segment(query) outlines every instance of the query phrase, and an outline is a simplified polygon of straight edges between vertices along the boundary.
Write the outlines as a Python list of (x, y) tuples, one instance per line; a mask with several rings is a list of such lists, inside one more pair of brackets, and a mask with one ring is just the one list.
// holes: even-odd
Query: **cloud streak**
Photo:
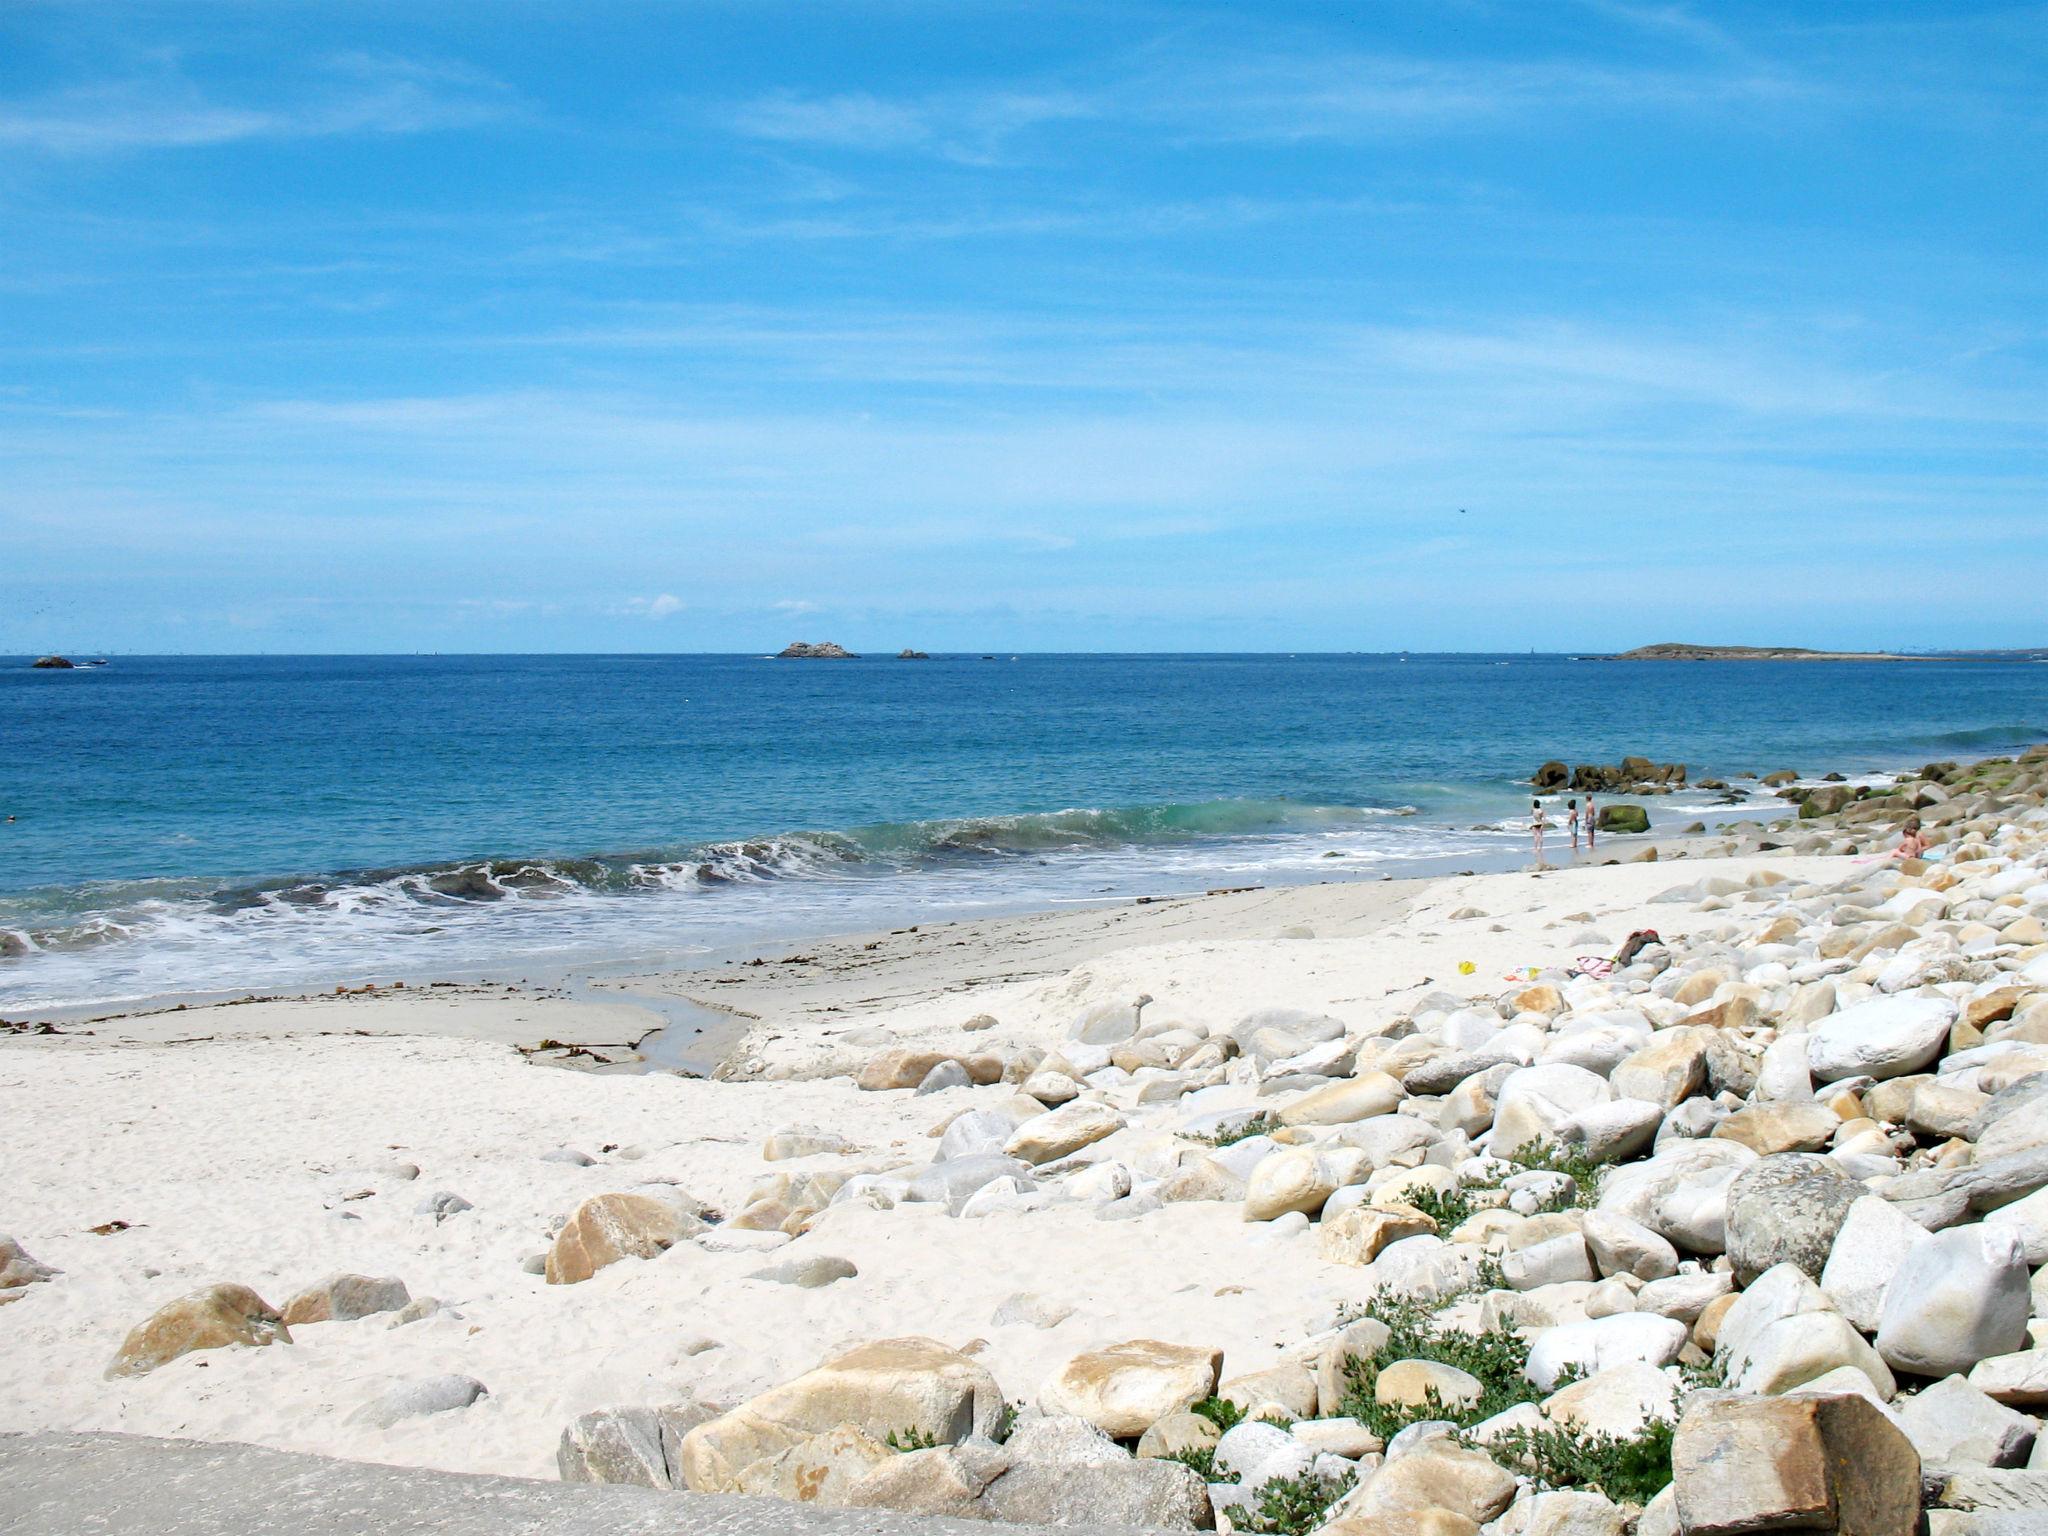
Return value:
[(0, 145), (66, 156), (154, 149), (194, 149), (267, 139), (307, 139), (351, 135), (400, 135), (474, 127), (500, 119), (513, 110), (516, 98), (505, 85), (470, 69), (360, 53), (330, 56), (310, 79), (293, 83), (289, 100), (264, 104), (222, 102), (181, 74), (173, 72), (72, 86), (40, 95), (0, 100)]

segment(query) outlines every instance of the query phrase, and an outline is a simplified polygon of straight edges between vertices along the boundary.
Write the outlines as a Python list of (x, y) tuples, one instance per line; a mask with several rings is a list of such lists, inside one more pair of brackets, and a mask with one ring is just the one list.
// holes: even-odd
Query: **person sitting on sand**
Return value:
[(1923, 832), (1920, 818), (1912, 815), (1902, 826), (1902, 840), (1891, 856), (1900, 859), (1922, 859), (1926, 857), (1929, 844)]

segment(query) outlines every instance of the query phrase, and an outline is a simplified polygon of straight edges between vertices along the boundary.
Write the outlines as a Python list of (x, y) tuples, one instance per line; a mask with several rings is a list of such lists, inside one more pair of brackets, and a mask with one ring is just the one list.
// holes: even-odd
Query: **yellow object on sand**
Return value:
[(1468, 960), (1459, 962), (1458, 967), (1459, 973), (1463, 975), (1472, 975), (1476, 970), (1476, 964), (1471, 961)]

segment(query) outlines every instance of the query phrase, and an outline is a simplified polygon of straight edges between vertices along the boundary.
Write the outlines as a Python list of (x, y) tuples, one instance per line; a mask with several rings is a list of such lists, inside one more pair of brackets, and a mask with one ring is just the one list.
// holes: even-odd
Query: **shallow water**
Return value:
[[(0, 961), (0, 1009), (95, 1004), (180, 994), (698, 958), (714, 949), (799, 935), (1218, 886), (1376, 876), (1511, 859), (1525, 846), (1526, 774), (1548, 757), (1609, 763), (1630, 752), (1689, 763), (1695, 778), (1783, 768), (1877, 769), (1985, 753), (2048, 737), (2048, 667), (2030, 663), (1602, 663), (1552, 656), (941, 656), (929, 661), (788, 662), (752, 657), (115, 658), (109, 668), (51, 673), (0, 663), (0, 811), (0, 927), (24, 953)], [(1649, 803), (1656, 828), (1675, 831), (1715, 797), (1697, 793)]]

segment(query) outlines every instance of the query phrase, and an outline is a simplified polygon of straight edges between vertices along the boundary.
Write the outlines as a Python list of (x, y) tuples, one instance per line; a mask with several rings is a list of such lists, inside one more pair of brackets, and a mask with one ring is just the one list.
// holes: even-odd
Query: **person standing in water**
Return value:
[(1544, 863), (1544, 837), (1547, 821), (1540, 799), (1532, 799), (1532, 810), (1531, 827), (1535, 857), (1540, 868)]
[(1593, 795), (1589, 792), (1586, 796), (1582, 814), (1582, 822), (1585, 835), (1586, 847), (1589, 852), (1593, 850), (1595, 843), (1597, 819)]
[(1581, 818), (1577, 798), (1568, 800), (1568, 811), (1567, 822), (1570, 835), (1571, 847), (1575, 854), (1579, 848)]

